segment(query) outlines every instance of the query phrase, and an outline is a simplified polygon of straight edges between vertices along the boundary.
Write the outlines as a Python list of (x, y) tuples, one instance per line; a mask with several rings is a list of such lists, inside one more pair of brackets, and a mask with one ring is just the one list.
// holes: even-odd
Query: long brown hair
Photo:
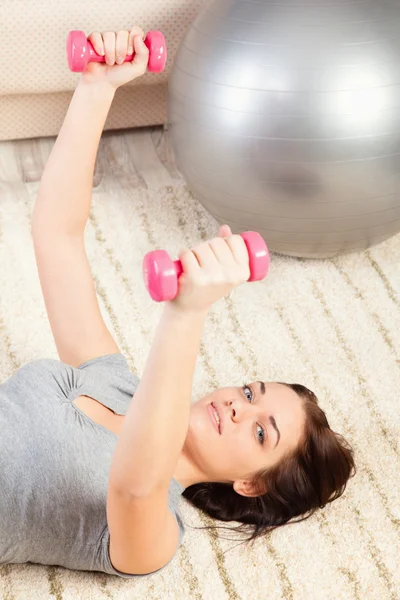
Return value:
[(305, 417), (304, 433), (296, 449), (288, 454), (275, 466), (257, 474), (254, 480), (255, 485), (262, 495), (255, 497), (245, 497), (235, 492), (231, 484), (205, 482), (192, 485), (184, 490), (183, 496), (195, 506), (214, 518), (224, 522), (233, 521), (242, 523), (233, 530), (249, 534), (245, 541), (251, 541), (264, 534), (288, 523), (302, 521), (310, 517), (318, 508), (322, 508), (342, 495), (350, 478), (356, 474), (353, 450), (342, 436), (331, 429), (324, 411), (319, 407), (316, 395), (303, 385), (282, 383), (297, 393), (303, 402)]

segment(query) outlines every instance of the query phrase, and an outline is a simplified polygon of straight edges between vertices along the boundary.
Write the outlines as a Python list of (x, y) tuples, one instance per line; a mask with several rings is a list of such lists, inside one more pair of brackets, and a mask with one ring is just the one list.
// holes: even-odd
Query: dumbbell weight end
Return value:
[(265, 278), (268, 272), (270, 264), (270, 257), (267, 245), (261, 235), (257, 232), (252, 231), (248, 231), (240, 234), (246, 245), (248, 252), (249, 258), (250, 276), (248, 280), (249, 282), (261, 280)]
[(153, 300), (159, 302), (172, 300), (178, 294), (178, 280), (183, 271), (180, 260), (172, 261), (168, 254), (165, 250), (156, 250), (146, 254), (143, 261), (143, 278), (150, 295)]

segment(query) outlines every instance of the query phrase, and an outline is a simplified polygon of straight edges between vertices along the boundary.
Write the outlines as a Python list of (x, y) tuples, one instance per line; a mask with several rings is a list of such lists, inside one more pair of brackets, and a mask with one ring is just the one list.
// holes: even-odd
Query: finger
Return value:
[(131, 64), (135, 66), (135, 69), (138, 75), (144, 74), (147, 69), (149, 58), (149, 51), (142, 38), (139, 34), (134, 37), (134, 49), (135, 55), (131, 63)]
[(227, 237), (232, 236), (232, 232), (230, 227), (229, 226), (225, 224), (226, 225), (222, 225), (219, 230), (219, 236), (222, 237)]
[(115, 64), (116, 54), (116, 36), (115, 32), (107, 31), (108, 32), (103, 32), (103, 36), (104, 44), (105, 51), (106, 63), (111, 66)]
[(101, 33), (96, 31), (97, 32), (92, 32), (87, 38), (91, 43), (96, 53), (102, 56), (106, 55), (105, 54), (104, 44), (103, 39)]
[(122, 30), (118, 32), (116, 39), (116, 63), (121, 64), (123, 63), (128, 53), (127, 51), (128, 47), (129, 32), (125, 30)]
[(130, 31), (129, 33), (128, 50), (128, 54), (132, 54), (134, 49), (134, 38), (136, 35), (140, 35), (144, 40), (145, 38), (145, 34), (143, 30), (139, 27), (137, 26), (133, 26)]
[(219, 237), (220, 238), (215, 238), (209, 242), (209, 244), (215, 255), (218, 262), (225, 265), (232, 264), (236, 262), (235, 258), (232, 253), (230, 246), (226, 243), (226, 239)]
[(196, 257), (191, 250), (187, 249), (179, 253), (179, 260), (181, 261), (183, 272), (186, 273), (194, 272), (200, 268), (198, 261)]
[(234, 258), (237, 264), (242, 265), (249, 265), (249, 257), (246, 245), (243, 239), (240, 235), (233, 235), (224, 239), (225, 242), (229, 247)]
[(198, 263), (202, 268), (209, 269), (215, 267), (218, 262), (217, 258), (214, 252), (209, 243), (203, 243), (191, 249), (193, 253), (197, 259)]

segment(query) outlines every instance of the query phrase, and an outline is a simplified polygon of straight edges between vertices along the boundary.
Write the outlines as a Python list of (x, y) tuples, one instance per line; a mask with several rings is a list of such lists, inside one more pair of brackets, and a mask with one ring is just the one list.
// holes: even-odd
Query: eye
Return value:
[(253, 395), (253, 391), (248, 385), (244, 385), (243, 387), (243, 391), (246, 397), (249, 402), (252, 402), (254, 394)]
[[(266, 434), (265, 430), (261, 425), (257, 424), (257, 433), (256, 438), (258, 442), (262, 445), (266, 444), (265, 443), (266, 438)], [(242, 389), (246, 397), (249, 402), (252, 402), (254, 398), (254, 393), (251, 387), (247, 385), (244, 385)]]
[(257, 426), (257, 438), (260, 444), (263, 445), (264, 445), (265, 441), (265, 431), (262, 426), (258, 425)]

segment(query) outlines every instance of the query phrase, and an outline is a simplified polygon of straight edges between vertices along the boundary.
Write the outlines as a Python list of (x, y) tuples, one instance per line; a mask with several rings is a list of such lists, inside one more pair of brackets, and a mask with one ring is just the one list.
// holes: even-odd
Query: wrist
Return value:
[(105, 81), (99, 82), (91, 82), (84, 80), (86, 79), (81, 78), (78, 83), (75, 90), (78, 94), (83, 93), (90, 95), (93, 100), (107, 100), (112, 101), (116, 91), (116, 88), (109, 83)]
[(208, 310), (202, 309), (194, 309), (184, 308), (178, 304), (174, 303), (173, 300), (165, 303), (164, 310), (164, 314), (168, 317), (174, 318), (181, 321), (204, 321), (208, 313)]

